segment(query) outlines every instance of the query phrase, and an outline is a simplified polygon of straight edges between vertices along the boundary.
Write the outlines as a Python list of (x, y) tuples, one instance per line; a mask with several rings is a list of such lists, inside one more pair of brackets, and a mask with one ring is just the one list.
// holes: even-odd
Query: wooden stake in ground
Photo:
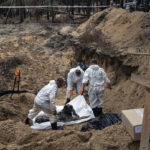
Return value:
[(140, 149), (138, 150), (148, 150), (149, 141), (150, 129), (150, 93), (149, 93), (146, 98), (145, 100), (144, 109), (143, 123), (141, 136)]
[[(131, 78), (131, 80), (146, 87), (148, 91), (148, 93), (145, 100), (144, 106), (144, 110), (143, 123), (142, 128), (141, 139), (140, 146), (139, 150), (148, 150), (149, 141), (150, 133), (150, 78), (145, 78), (135, 75), (132, 75)], [(148, 71), (148, 76), (150, 77), (150, 67)]]

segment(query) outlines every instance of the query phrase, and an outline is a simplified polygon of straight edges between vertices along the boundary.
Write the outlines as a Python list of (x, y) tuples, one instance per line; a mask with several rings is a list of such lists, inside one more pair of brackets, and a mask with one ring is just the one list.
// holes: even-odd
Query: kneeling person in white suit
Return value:
[(29, 109), (28, 117), (26, 119), (25, 123), (28, 124), (29, 124), (30, 119), (32, 119), (41, 111), (45, 112), (49, 117), (50, 122), (53, 130), (57, 130), (57, 118), (56, 114), (57, 116), (56, 107), (56, 98), (58, 90), (58, 88), (61, 88), (63, 86), (64, 82), (65, 81), (61, 78), (59, 78), (55, 81), (56, 80), (50, 80), (49, 83), (40, 90), (34, 100), (34, 105), (32, 109), (30, 111)]

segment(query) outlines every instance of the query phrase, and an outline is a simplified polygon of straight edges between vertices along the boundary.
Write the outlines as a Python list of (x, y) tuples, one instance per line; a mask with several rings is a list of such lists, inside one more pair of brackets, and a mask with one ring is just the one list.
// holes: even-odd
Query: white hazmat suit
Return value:
[[(69, 98), (70, 100), (70, 90), (73, 90), (73, 85), (76, 84), (76, 86), (78, 94), (80, 94), (80, 93), (82, 89), (82, 82), (84, 74), (84, 72), (79, 66), (75, 68), (72, 68), (68, 74), (67, 81), (67, 87), (66, 98)], [(81, 75), (79, 76), (76, 75), (76, 70), (80, 70), (81, 71)]]
[(50, 80), (49, 83), (40, 90), (35, 98), (34, 103), (34, 105), (32, 109), (30, 110), (29, 111), (28, 117), (29, 119), (33, 119), (41, 110), (46, 113), (49, 117), (50, 122), (53, 123), (57, 122), (57, 118), (55, 114), (54, 116), (54, 112), (56, 111), (56, 97), (58, 89), (57, 85), (55, 81), (56, 80)]
[(83, 82), (81, 83), (86, 84), (89, 82), (90, 87), (88, 92), (89, 96), (90, 105), (92, 109), (98, 107), (98, 108), (102, 108), (103, 103), (104, 99), (104, 83), (107, 82), (105, 83), (110, 83), (110, 81), (107, 76), (104, 70), (104, 69), (101, 68), (97, 65), (92, 65), (85, 71), (84, 75)]

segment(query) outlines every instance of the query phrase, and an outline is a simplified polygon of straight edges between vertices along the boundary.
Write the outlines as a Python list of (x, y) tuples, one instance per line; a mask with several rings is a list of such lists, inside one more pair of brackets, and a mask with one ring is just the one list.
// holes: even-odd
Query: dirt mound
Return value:
[(77, 60), (81, 60), (87, 63), (89, 62), (90, 58), (96, 58), (100, 66), (104, 68), (108, 75), (113, 85), (113, 90), (105, 90), (105, 95), (104, 108), (106, 112), (115, 112), (117, 113), (124, 109), (143, 107), (145, 94), (145, 88), (132, 82), (131, 82), (130, 78), (132, 73), (140, 74), (147, 77), (147, 67), (149, 64), (149, 57), (144, 56), (140, 56), (128, 55), (127, 51), (140, 52), (150, 52), (150, 38), (146, 35), (150, 35), (150, 28), (149, 23), (150, 13), (139, 12), (135, 12), (131, 13), (126, 10), (120, 9), (106, 9), (105, 11), (101, 11), (90, 17), (90, 19), (84, 23), (80, 25), (74, 33), (72, 34), (79, 38), (79, 42), (76, 45), (76, 51), (79, 54), (75, 56)]
[[(105, 42), (111, 44), (113, 50), (126, 50), (130, 49), (142, 51), (150, 51), (150, 24), (149, 26), (150, 13), (139, 12), (135, 12), (131, 13), (126, 10), (120, 9), (107, 9), (107, 10), (100, 12), (99, 12), (94, 15), (86, 22), (82, 24), (78, 27), (77, 32), (80, 35), (86, 34), (90, 35), (85, 37), (85, 41), (86, 43), (86, 38), (91, 39), (91, 42), (88, 44), (92, 44), (94, 41), (98, 46), (100, 43), (100, 36), (104, 36), (105, 38)], [(99, 33), (99, 38), (97, 38), (97, 40), (92, 41), (93, 37), (95, 38)], [(89, 31), (88, 33), (86, 32)]]
[[(0, 135), (1, 143), (0, 148), (11, 149), (17, 149), (21, 150), (28, 149), (51, 149), (59, 150), (72, 149), (74, 150), (78, 148), (78, 149), (83, 150), (92, 150), (90, 149), (97, 150), (102, 150), (115, 149), (113, 150), (120, 149), (124, 150), (128, 149), (128, 145), (131, 141), (130, 137), (126, 133), (123, 127), (121, 126), (120, 125), (105, 129), (101, 132), (94, 131), (90, 132), (83, 133), (79, 131), (75, 130), (71, 130), (57, 131), (50, 131), (52, 130), (44, 131), (38, 131), (30, 129), (29, 127), (25, 125), (21, 122), (16, 122), (12, 120), (9, 120), (5, 121), (1, 121), (0, 124), (0, 130), (1, 134)], [(118, 142), (119, 138), (120, 138), (123, 137), (122, 142)], [(111, 134), (115, 135), (113, 136), (115, 137), (110, 137)]]
[(33, 102), (35, 95), (33, 94), (29, 94), (23, 95), (25, 94), (20, 94), (19, 96), (14, 94), (13, 98), (12, 100), (9, 96), (5, 96), (1, 97), (0, 102), (0, 121), (6, 120), (8, 119), (12, 119), (16, 121), (23, 121), (23, 123), (25, 119), (29, 109), (32, 108), (33, 104)]

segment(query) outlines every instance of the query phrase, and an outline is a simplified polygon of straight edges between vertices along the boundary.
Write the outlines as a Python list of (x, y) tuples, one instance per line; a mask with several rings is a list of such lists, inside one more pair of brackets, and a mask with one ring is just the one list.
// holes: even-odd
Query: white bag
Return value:
[[(79, 120), (76, 120), (68, 122), (57, 122), (57, 124), (58, 126), (69, 125), (81, 123), (89, 120), (93, 118), (94, 118), (94, 116), (93, 112), (91, 108), (86, 102), (84, 97), (80, 95), (79, 95), (70, 102), (68, 104), (72, 105), (75, 111), (79, 116), (80, 117)], [(41, 111), (33, 120), (33, 125), (30, 127), (33, 129), (43, 130), (44, 129), (50, 129), (51, 127), (50, 121), (41, 123), (40, 124), (36, 123), (35, 122), (35, 118), (39, 115), (43, 114), (44, 112)], [(57, 112), (58, 114), (63, 108), (63, 106), (56, 106)], [(84, 119), (81, 119), (82, 118)]]

